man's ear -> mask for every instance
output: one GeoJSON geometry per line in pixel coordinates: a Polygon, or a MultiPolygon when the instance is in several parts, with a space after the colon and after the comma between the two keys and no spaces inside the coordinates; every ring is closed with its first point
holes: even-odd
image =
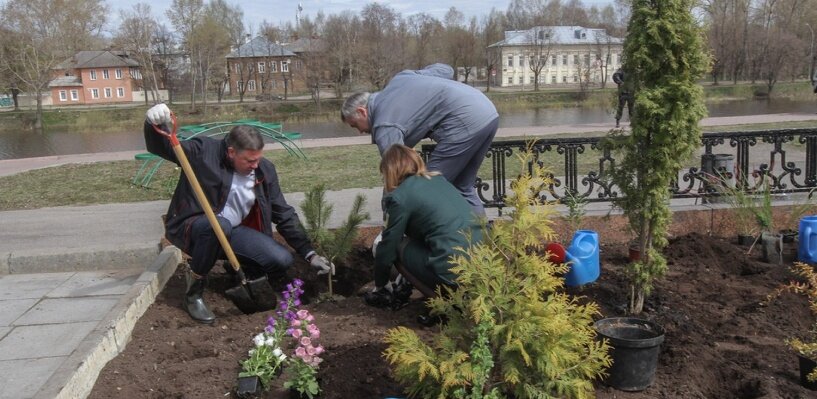
{"type": "Polygon", "coordinates": [[[228,158],[233,159],[235,158],[236,152],[234,148],[233,147],[229,147],[227,148],[228,154],[227,152],[228,158]]]}
{"type": "Polygon", "coordinates": [[[359,115],[365,118],[368,118],[368,111],[366,107],[360,106],[362,107],[357,107],[357,109],[356,110],[359,115]]]}

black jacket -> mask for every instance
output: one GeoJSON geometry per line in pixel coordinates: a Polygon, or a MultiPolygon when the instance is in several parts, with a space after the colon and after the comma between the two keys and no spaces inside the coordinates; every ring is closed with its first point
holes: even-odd
{"type": "MultiPolygon", "coordinates": [[[[294,208],[287,204],[281,191],[275,167],[271,161],[262,158],[255,172],[256,180],[255,188],[256,200],[253,210],[260,214],[260,231],[271,236],[272,230],[271,222],[276,224],[276,229],[297,252],[304,258],[313,248],[302,227],[294,208]]],[[[227,146],[225,141],[206,137],[197,137],[189,140],[181,141],[181,145],[213,210],[217,215],[221,212],[226,203],[231,186],[234,169],[227,157],[227,146]]],[[[206,217],[195,196],[194,192],[185,175],[181,173],[180,179],[170,203],[165,223],[166,235],[172,243],[186,252],[191,248],[190,227],[198,217],[206,217]]],[[[179,163],[167,138],[156,132],[151,124],[146,121],[144,127],[144,136],[147,150],[171,162],[179,163]]]]}

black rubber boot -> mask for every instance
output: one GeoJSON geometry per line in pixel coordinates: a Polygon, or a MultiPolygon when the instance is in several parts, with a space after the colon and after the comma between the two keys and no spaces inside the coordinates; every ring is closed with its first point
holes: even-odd
{"type": "Polygon", "coordinates": [[[618,119],[616,119],[616,122],[615,127],[618,128],[620,127],[620,124],[618,119]]]}
{"type": "Polygon", "coordinates": [[[208,309],[203,299],[203,294],[206,284],[206,277],[201,277],[196,275],[189,269],[186,273],[186,291],[183,303],[184,309],[188,312],[192,319],[202,323],[209,324],[213,323],[215,319],[215,315],[208,309]]]}

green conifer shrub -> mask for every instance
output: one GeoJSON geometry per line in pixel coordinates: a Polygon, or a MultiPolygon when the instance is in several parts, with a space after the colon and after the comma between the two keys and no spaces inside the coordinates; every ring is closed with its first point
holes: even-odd
{"type": "MultiPolygon", "coordinates": [[[[304,215],[305,232],[314,246],[317,253],[325,257],[332,263],[345,260],[351,251],[360,226],[369,216],[363,209],[365,204],[365,196],[358,194],[355,199],[347,219],[341,227],[332,231],[327,228],[334,207],[325,200],[326,186],[322,184],[314,187],[305,193],[305,199],[301,204],[301,208],[304,215]]],[[[329,298],[333,297],[332,274],[328,273],[329,298]]]]}
{"type": "MultiPolygon", "coordinates": [[[[511,211],[509,220],[496,220],[491,228],[484,231],[484,240],[452,258],[459,288],[428,301],[433,314],[445,315],[448,321],[441,326],[430,346],[406,327],[398,327],[387,332],[385,357],[391,364],[397,380],[409,387],[409,396],[421,398],[586,398],[594,396],[593,379],[601,376],[610,363],[607,342],[597,340],[592,324],[599,311],[597,304],[567,295],[562,288],[567,265],[550,263],[543,245],[555,238],[552,226],[556,213],[553,204],[538,205],[537,192],[549,181],[543,169],[533,162],[533,173],[521,177],[512,184],[509,202],[511,211]]],[[[520,158],[525,171],[531,156],[529,152],[520,158]]]]}
{"type": "Polygon", "coordinates": [[[611,134],[611,143],[621,155],[615,158],[620,163],[614,168],[611,176],[623,194],[616,202],[626,215],[640,245],[641,260],[629,264],[630,292],[629,311],[634,314],[642,312],[644,300],[651,290],[653,281],[667,271],[666,261],[660,252],[667,244],[666,234],[671,215],[669,204],[671,183],[676,180],[683,164],[700,145],[701,133],[698,123],[706,114],[702,87],[697,83],[707,69],[710,62],[702,41],[703,34],[692,16],[691,9],[694,4],[692,0],[633,0],[631,17],[624,45],[624,70],[634,89],[634,113],[631,117],[631,129],[630,133],[615,132],[611,134]]]}

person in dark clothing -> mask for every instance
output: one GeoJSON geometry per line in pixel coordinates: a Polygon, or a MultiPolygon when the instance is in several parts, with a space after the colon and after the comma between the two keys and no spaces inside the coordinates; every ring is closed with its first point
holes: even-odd
{"type": "MultiPolygon", "coordinates": [[[[250,126],[236,126],[222,139],[199,137],[181,141],[181,145],[223,230],[241,265],[246,266],[248,275],[281,275],[295,261],[290,251],[273,239],[271,222],[292,248],[322,274],[329,273],[334,266],[326,259],[317,255],[302,228],[295,210],[287,204],[281,191],[274,163],[262,157],[263,139],[259,132],[250,126]]],[[[216,236],[195,196],[193,189],[185,175],[181,175],[170,203],[165,222],[166,236],[170,242],[191,256],[190,267],[186,272],[187,284],[183,306],[194,320],[205,323],[212,323],[215,317],[205,304],[202,296],[206,285],[206,277],[222,251],[216,236]]],[[[155,131],[154,124],[169,132],[167,125],[171,123],[171,110],[164,104],[159,104],[147,110],[143,136],[148,151],[174,163],[179,163],[169,141],[155,131]]]]}
{"type": "Polygon", "coordinates": [[[485,211],[475,189],[477,173],[497,132],[499,120],[498,112],[492,102],[480,91],[468,85],[453,80],[454,72],[452,66],[437,63],[418,70],[405,70],[395,75],[382,91],[374,93],[363,92],[354,94],[347,98],[341,109],[341,118],[345,123],[363,133],[369,133],[382,155],[392,144],[403,144],[413,148],[420,140],[427,138],[434,140],[437,144],[428,161],[429,170],[438,171],[453,185],[457,188],[478,215],[485,216],[485,211]]]}
{"type": "Polygon", "coordinates": [[[632,85],[627,79],[623,70],[620,67],[613,75],[613,81],[618,85],[618,104],[615,118],[616,122],[616,128],[620,127],[620,122],[623,112],[624,105],[627,104],[628,116],[632,120],[634,104],[634,93],[632,85]]]}
{"type": "Polygon", "coordinates": [[[386,195],[385,201],[387,218],[381,241],[377,245],[375,251],[375,290],[363,297],[369,305],[383,306],[392,302],[391,293],[387,288],[392,266],[416,288],[427,297],[434,297],[439,286],[456,287],[456,276],[451,270],[451,257],[459,253],[456,248],[466,248],[482,240],[482,228],[478,218],[456,188],[437,173],[427,171],[424,162],[414,150],[404,145],[394,144],[383,155],[380,165],[380,171],[383,176],[386,195]]]}

